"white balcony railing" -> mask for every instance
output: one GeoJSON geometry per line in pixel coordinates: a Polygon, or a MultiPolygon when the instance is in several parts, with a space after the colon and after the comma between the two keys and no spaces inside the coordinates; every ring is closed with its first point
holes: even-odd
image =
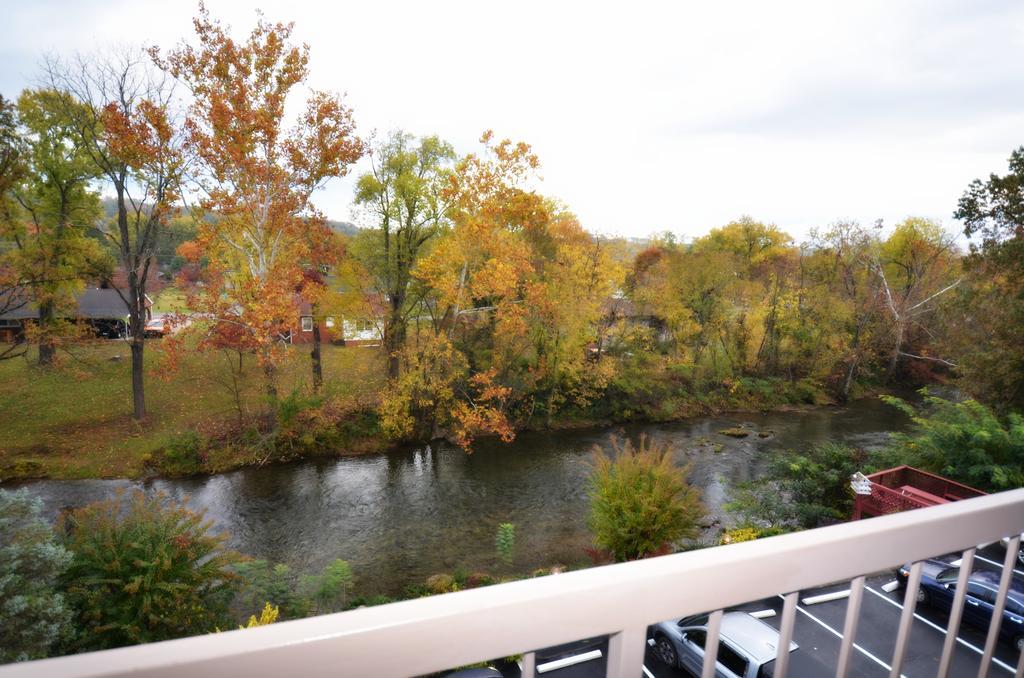
{"type": "MultiPolygon", "coordinates": [[[[845,676],[851,657],[865,575],[949,552],[964,551],[964,573],[968,571],[977,545],[1024,532],[1024,488],[950,504],[755,541],[545,577],[237,631],[0,667],[0,678],[70,676],[130,676],[160,677],[234,676],[278,678],[282,676],[409,676],[429,673],[492,658],[524,653],[524,676],[533,674],[533,650],[596,636],[608,635],[607,675],[635,678],[641,674],[648,625],[665,619],[723,609],[783,593],[785,598],[780,624],[780,648],[793,631],[797,592],[843,580],[852,582],[836,676],[845,676]]],[[[891,664],[891,675],[899,676],[908,644],[920,567],[912,569],[891,664]]],[[[966,586],[960,585],[938,669],[941,677],[949,671],[966,586]]],[[[711,617],[704,676],[713,676],[718,613],[711,617]]],[[[994,623],[988,634],[978,675],[987,675],[999,632],[994,623]]],[[[1000,604],[1012,576],[1012,552],[1020,537],[1016,536],[1003,571],[1000,604]]],[[[785,676],[785,653],[776,664],[775,676],[785,676]]],[[[1020,658],[1015,675],[1024,674],[1024,658],[1020,658]]]]}

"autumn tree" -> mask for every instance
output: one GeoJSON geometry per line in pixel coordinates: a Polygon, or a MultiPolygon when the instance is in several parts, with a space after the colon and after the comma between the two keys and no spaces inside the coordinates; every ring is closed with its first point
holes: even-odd
{"type": "Polygon", "coordinates": [[[133,415],[138,421],[146,415],[144,370],[145,326],[147,315],[147,288],[159,246],[175,214],[184,162],[181,135],[173,121],[170,106],[173,89],[165,74],[154,71],[148,58],[141,50],[126,49],[88,58],[83,56],[66,62],[51,58],[46,64],[47,79],[51,87],[65,93],[66,109],[79,145],[94,167],[97,175],[112,189],[116,207],[116,216],[112,223],[103,225],[99,230],[113,246],[127,283],[125,288],[114,286],[128,309],[132,372],[133,415]]]}
{"type": "Polygon", "coordinates": [[[849,397],[856,377],[872,356],[872,331],[879,323],[881,295],[880,280],[874,270],[879,241],[877,230],[870,230],[855,222],[841,221],[811,233],[810,247],[814,250],[811,276],[823,285],[823,295],[832,312],[832,331],[839,335],[839,342],[833,346],[837,351],[841,373],[838,394],[844,400],[849,397]]]}
{"type": "Polygon", "coordinates": [[[527,186],[539,162],[529,145],[505,140],[494,144],[489,131],[482,136],[483,152],[463,157],[450,175],[442,196],[448,203],[453,226],[420,262],[413,274],[431,291],[423,306],[431,319],[430,335],[405,351],[409,369],[381,402],[385,428],[398,432],[435,431],[440,423],[465,447],[480,433],[495,433],[510,441],[513,431],[506,407],[513,389],[502,380],[512,359],[528,344],[523,294],[533,271],[530,240],[539,240],[549,218],[544,199],[527,186]],[[484,346],[472,340],[483,335],[484,346]]]}
{"type": "Polygon", "coordinates": [[[425,293],[421,309],[431,320],[428,332],[405,350],[406,368],[382,402],[384,427],[393,435],[427,436],[444,432],[467,448],[477,434],[496,434],[511,440],[514,422],[543,412],[548,422],[563,404],[583,407],[599,394],[611,375],[612,363],[590,353],[605,329],[606,300],[621,286],[625,272],[605,243],[587,233],[568,210],[532,190],[538,161],[528,144],[494,140],[489,132],[482,137],[483,151],[463,157],[449,174],[439,197],[447,202],[451,223],[413,270],[417,290],[425,293]]]}
{"type": "Polygon", "coordinates": [[[1002,409],[1024,410],[1024,146],[1011,152],[1007,174],[1000,176],[992,173],[987,180],[975,180],[968,186],[959,202],[955,217],[963,222],[965,235],[972,239],[971,252],[967,259],[968,284],[961,292],[960,311],[955,318],[955,331],[949,342],[957,352],[964,385],[971,391],[1002,409]]]}
{"type": "Polygon", "coordinates": [[[722,227],[714,229],[693,243],[693,252],[698,255],[718,254],[732,258],[730,269],[737,282],[731,287],[734,316],[728,333],[732,341],[723,342],[736,368],[741,371],[777,373],[779,368],[782,320],[785,303],[791,296],[790,284],[795,252],[791,246],[791,237],[773,224],[765,224],[745,216],[722,227]]]}
{"type": "MultiPolygon", "coordinates": [[[[19,131],[15,103],[0,95],[0,235],[14,233],[17,221],[21,218],[14,194],[26,171],[26,142],[19,131]]],[[[24,287],[26,282],[21,276],[5,243],[0,242],[0,316],[23,308],[30,300],[24,287]]],[[[16,341],[0,348],[0,360],[23,356],[27,349],[24,342],[16,341]]]]}
{"type": "Polygon", "coordinates": [[[413,271],[429,245],[448,225],[447,202],[443,194],[454,157],[453,147],[436,137],[425,137],[418,140],[406,133],[395,131],[375,147],[370,155],[372,169],[360,177],[356,189],[355,202],[364,208],[372,220],[372,228],[361,231],[353,241],[353,253],[372,276],[374,294],[380,307],[386,309],[383,325],[383,348],[387,358],[389,380],[398,379],[401,367],[401,352],[404,347],[410,315],[418,309],[418,299],[410,298],[414,285],[413,271]]]}
{"type": "Polygon", "coordinates": [[[928,332],[929,316],[933,315],[938,301],[961,283],[958,256],[951,239],[937,222],[912,217],[901,222],[880,246],[874,266],[874,272],[880,281],[883,304],[890,321],[891,343],[888,371],[891,377],[904,357],[954,367],[951,361],[932,354],[927,348],[915,354],[915,339],[928,332]]]}
{"type": "Polygon", "coordinates": [[[96,176],[96,170],[76,134],[74,118],[66,113],[76,105],[66,93],[52,90],[26,90],[18,100],[18,117],[27,141],[24,174],[12,191],[16,204],[1,226],[6,230],[1,237],[15,245],[8,259],[19,280],[28,282],[26,289],[38,309],[38,321],[31,334],[39,346],[39,365],[52,365],[61,338],[75,335],[75,328],[66,319],[75,315],[75,294],[85,277],[101,277],[109,273],[109,263],[97,240],[87,237],[99,218],[99,200],[91,185],[96,176]]]}
{"type": "Polygon", "coordinates": [[[535,385],[533,389],[542,402],[548,426],[563,402],[582,408],[599,395],[612,376],[613,364],[595,351],[599,341],[599,330],[607,310],[606,301],[621,288],[626,271],[613,257],[605,242],[587,233],[571,213],[552,207],[546,235],[549,251],[534,249],[534,272],[524,289],[524,305],[531,348],[527,371],[535,385]]]}
{"type": "Polygon", "coordinates": [[[332,307],[338,295],[336,291],[331,289],[329,282],[330,272],[339,264],[345,253],[345,247],[339,235],[331,231],[322,215],[317,214],[313,217],[318,223],[312,223],[307,230],[309,259],[300,285],[299,294],[309,305],[312,318],[312,339],[310,353],[313,391],[319,392],[323,384],[321,324],[327,317],[322,310],[332,307]]]}
{"type": "Polygon", "coordinates": [[[344,175],[363,152],[363,144],[355,135],[351,110],[336,95],[313,90],[292,125],[287,125],[286,106],[309,77],[309,47],[291,44],[292,24],[269,23],[261,18],[245,40],[235,40],[202,6],[194,22],[197,45],[182,44],[164,57],[154,48],[151,52],[157,64],[183,82],[193,96],[185,123],[188,150],[195,156],[194,188],[201,196],[199,206],[210,218],[198,220],[196,246],[191,252],[208,260],[206,284],[194,303],[213,320],[199,347],[236,346],[255,354],[264,371],[268,396],[276,398],[275,368],[281,354],[279,347],[297,320],[296,303],[305,270],[316,257],[309,244],[329,240],[327,224],[311,203],[312,193],[328,179],[344,175]]]}

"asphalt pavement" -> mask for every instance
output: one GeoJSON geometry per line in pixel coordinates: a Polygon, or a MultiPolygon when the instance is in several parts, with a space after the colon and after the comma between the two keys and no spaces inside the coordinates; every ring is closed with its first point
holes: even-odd
{"type": "MultiPolygon", "coordinates": [[[[882,586],[895,580],[892,572],[884,572],[867,577],[849,676],[878,678],[889,675],[903,601],[903,591],[886,592],[882,586]]],[[[847,604],[846,598],[808,605],[801,601],[809,596],[848,589],[849,582],[801,592],[794,630],[794,640],[801,648],[797,651],[810,653],[817,663],[833,671],[838,659],[847,604]]],[[[910,639],[901,673],[908,678],[935,676],[946,637],[947,613],[919,605],[916,609],[910,639]]],[[[962,623],[957,635],[950,675],[954,677],[975,678],[988,631],[962,623]]],[[[604,676],[607,639],[594,639],[577,645],[580,652],[601,649],[601,657],[567,667],[537,675],[554,678],[586,678],[604,676]]],[[[997,645],[989,677],[1013,676],[1019,659],[1016,649],[1001,640],[997,645]]],[[[664,665],[648,646],[643,669],[645,678],[666,678],[689,675],[682,670],[664,665]]],[[[777,629],[781,618],[783,598],[779,596],[734,608],[747,611],[774,610],[775,616],[764,618],[765,622],[777,629]]],[[[976,554],[974,569],[1001,570],[1004,551],[998,546],[990,546],[976,554]]],[[[546,657],[566,657],[573,653],[556,650],[538,653],[538,665],[542,664],[546,657]]],[[[1024,569],[1018,565],[1013,576],[1024,580],[1024,569]]],[[[959,556],[951,555],[943,559],[954,560],[959,556]]],[[[806,678],[791,672],[793,678],[806,678]]]]}

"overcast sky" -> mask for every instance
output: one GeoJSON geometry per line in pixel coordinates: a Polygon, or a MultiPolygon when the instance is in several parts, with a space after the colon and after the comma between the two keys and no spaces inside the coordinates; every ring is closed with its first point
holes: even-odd
{"type": "MultiPolygon", "coordinates": [[[[506,2],[303,2],[207,0],[211,13],[243,35],[252,27],[258,5],[270,20],[294,20],[296,38],[311,45],[311,86],[346,93],[362,135],[398,127],[418,135],[437,133],[466,153],[484,130],[531,143],[542,160],[542,192],[560,198],[595,232],[636,236],[669,230],[689,238],[746,213],[802,236],[809,228],[841,219],[893,223],[910,215],[930,216],[956,229],[950,213],[970,179],[1005,170],[1010,150],[1024,143],[1024,4],[1018,0],[804,2],[630,3],[506,2]]],[[[11,98],[34,81],[42,53],[70,54],[118,41],[170,46],[193,35],[190,20],[197,5],[181,0],[107,0],[4,2],[0,38],[0,92],[11,98]]],[[[336,181],[316,197],[318,205],[333,219],[350,219],[351,178],[336,181]]]]}

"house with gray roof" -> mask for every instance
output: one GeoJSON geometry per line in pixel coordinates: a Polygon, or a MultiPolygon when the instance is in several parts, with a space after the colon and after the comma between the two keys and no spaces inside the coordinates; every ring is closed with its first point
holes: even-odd
{"type": "MultiPolygon", "coordinates": [[[[99,337],[114,338],[126,338],[129,334],[128,326],[129,309],[118,290],[111,288],[88,288],[76,294],[76,308],[73,314],[68,314],[67,319],[89,324],[99,337]]],[[[8,296],[0,302],[0,343],[20,341],[24,336],[25,325],[39,319],[38,306],[26,298],[22,300],[16,297],[8,296]]],[[[146,320],[150,319],[152,303],[147,294],[146,301],[146,320]]]]}

